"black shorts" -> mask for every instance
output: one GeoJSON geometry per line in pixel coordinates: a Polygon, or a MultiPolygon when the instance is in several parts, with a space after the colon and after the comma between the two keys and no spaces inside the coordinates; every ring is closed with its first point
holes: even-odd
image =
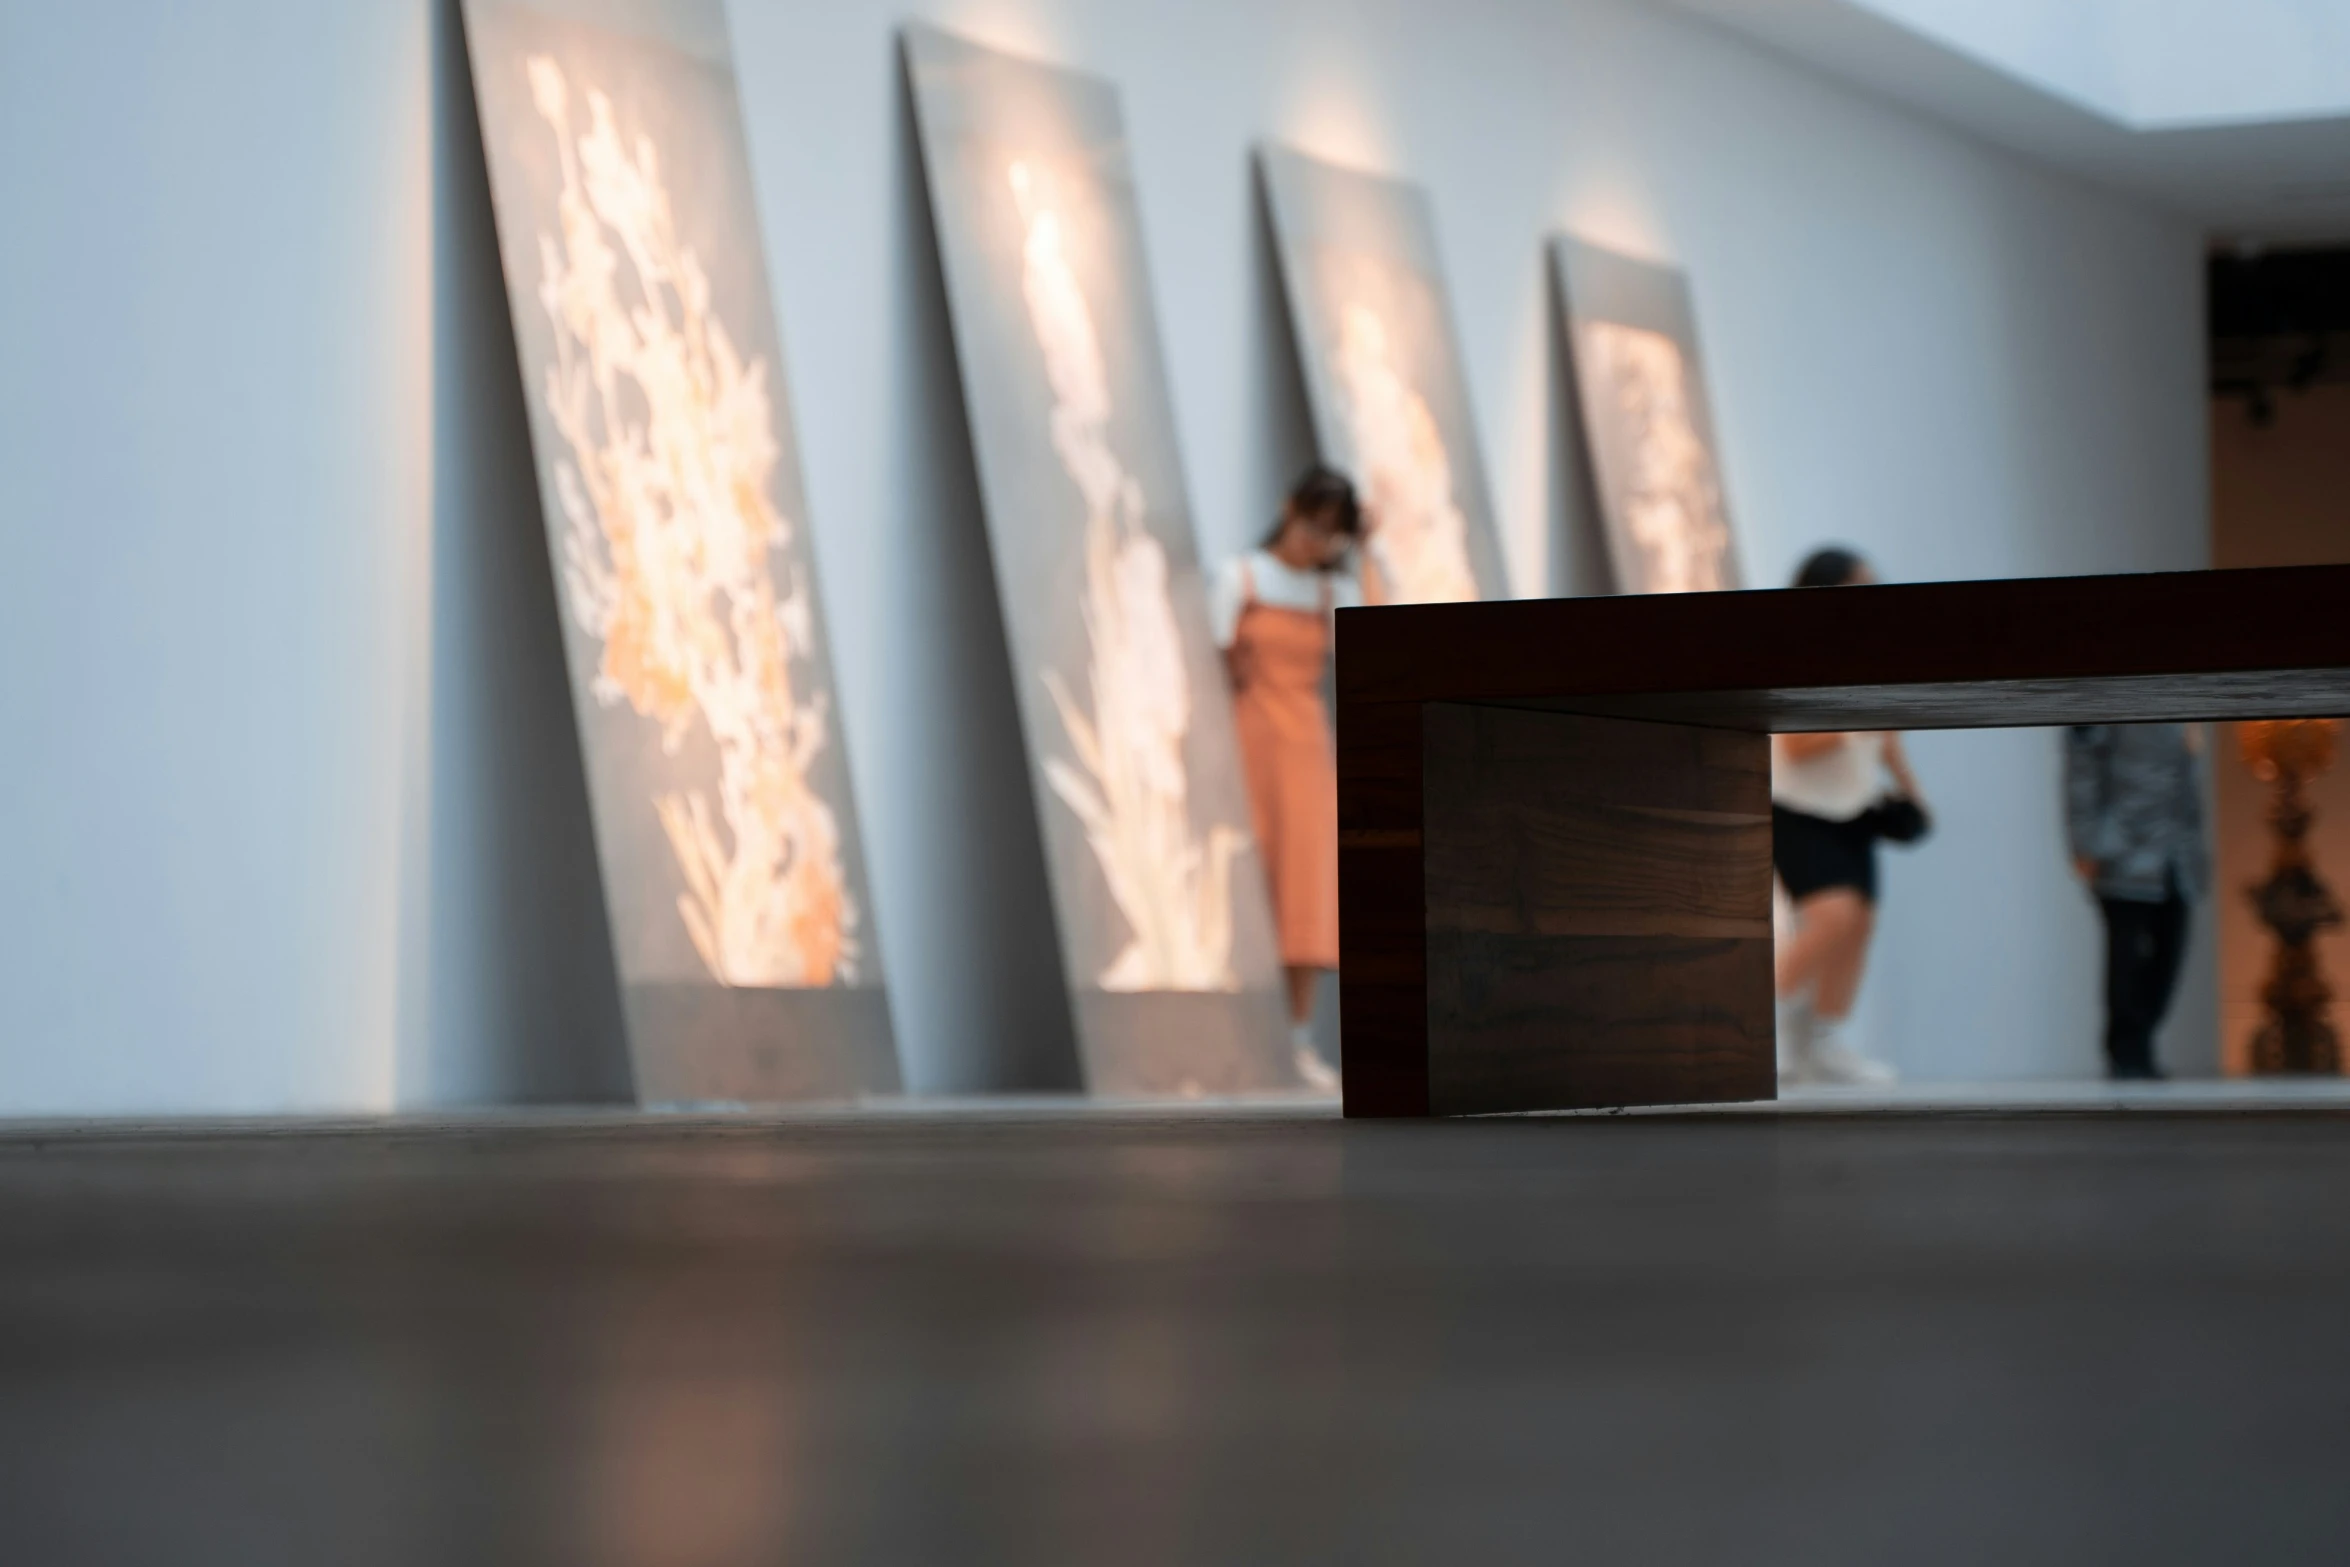
{"type": "Polygon", "coordinates": [[[1848,821],[1832,821],[1773,804],[1773,857],[1777,873],[1792,898],[1800,901],[1820,891],[1841,887],[1854,888],[1873,905],[1877,898],[1876,836],[1865,817],[1848,821]]]}

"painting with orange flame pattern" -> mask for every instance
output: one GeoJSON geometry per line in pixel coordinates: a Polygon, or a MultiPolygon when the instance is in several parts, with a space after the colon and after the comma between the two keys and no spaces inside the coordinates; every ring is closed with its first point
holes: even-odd
{"type": "Polygon", "coordinates": [[[467,0],[467,32],[621,989],[640,1095],[651,1102],[751,1102],[840,1097],[896,1087],[897,1074],[729,43],[718,0],[467,0]]]}
{"type": "Polygon", "coordinates": [[[1296,1086],[1277,998],[1278,971],[1263,869],[1256,856],[1222,665],[1213,644],[1142,251],[1139,215],[1116,92],[1106,83],[915,26],[903,35],[980,485],[1085,1078],[1095,1092],[1191,1094],[1296,1086]]]}
{"type": "Polygon", "coordinates": [[[1583,447],[1619,592],[1681,592],[1729,589],[1741,586],[1739,559],[1726,505],[1687,281],[1680,271],[1562,235],[1550,247],[1557,297],[1564,304],[1567,344],[1574,369],[1583,447]]]}
{"type": "Polygon", "coordinates": [[[1489,490],[1437,253],[1433,213],[1424,191],[1406,182],[1339,166],[1286,148],[1265,145],[1257,155],[1319,458],[1354,479],[1364,503],[1367,529],[1362,565],[1366,603],[1446,602],[1508,596],[1489,490]]]}

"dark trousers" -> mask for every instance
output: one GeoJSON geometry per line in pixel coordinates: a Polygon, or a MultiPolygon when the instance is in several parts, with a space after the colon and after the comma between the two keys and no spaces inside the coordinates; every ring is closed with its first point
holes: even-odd
{"type": "Polygon", "coordinates": [[[2107,935],[2105,1052],[2114,1076],[2146,1076],[2153,1072],[2153,1037],[2171,1002],[2184,953],[2189,907],[2174,883],[2163,902],[2146,902],[2105,897],[2100,899],[2107,935]]]}

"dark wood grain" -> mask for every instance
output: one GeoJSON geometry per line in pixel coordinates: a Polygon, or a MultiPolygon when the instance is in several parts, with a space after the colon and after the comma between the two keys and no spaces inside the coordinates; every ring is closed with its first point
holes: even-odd
{"type": "Polygon", "coordinates": [[[2030,680],[1941,681],[1929,685],[1800,687],[1619,695],[1583,693],[1548,699],[1496,699],[1494,704],[1779,733],[1822,730],[1975,728],[2125,722],[2162,722],[2350,715],[2350,670],[2299,670],[2030,680]]]}
{"type": "Polygon", "coordinates": [[[1430,1113],[1427,1082],[1426,969],[1421,822],[1421,710],[1418,702],[1367,703],[1349,705],[1337,719],[1340,849],[1341,991],[1346,1111],[1351,1116],[1424,1116],[1430,1113]]]}
{"type": "Polygon", "coordinates": [[[1682,726],[1431,702],[1424,706],[1424,898],[1428,928],[1530,936],[1647,935],[1769,937],[1768,748],[1751,734],[1682,726]]]}
{"type": "Polygon", "coordinates": [[[1777,1094],[1770,939],[1655,936],[1554,938],[1430,931],[1429,1112],[1437,1115],[1769,1100],[1777,1094]]]}
{"type": "Polygon", "coordinates": [[[1422,707],[1427,1055],[1430,1111],[1440,1114],[1770,1097],[1774,1089],[1771,972],[1769,772],[1767,742],[1758,735],[1694,727],[1433,702],[1422,707]]]}

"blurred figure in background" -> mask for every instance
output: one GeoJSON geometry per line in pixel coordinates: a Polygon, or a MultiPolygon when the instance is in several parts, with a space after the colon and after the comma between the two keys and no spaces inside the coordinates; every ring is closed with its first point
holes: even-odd
{"type": "Polygon", "coordinates": [[[2177,724],[2072,726],[2065,736],[2065,777],[2068,841],[2075,868],[2099,901],[2107,938],[2104,1047],[2110,1076],[2117,1080],[2157,1080],[2165,1076],[2153,1057],[2153,1039],[2170,1003],[2183,959],[2190,905],[2208,886],[2210,870],[2203,828],[2198,758],[2203,745],[2199,728],[2177,724]]]}
{"type": "Polygon", "coordinates": [[[1298,479],[1263,544],[1222,567],[1211,586],[1210,609],[1214,635],[1225,653],[1257,842],[1268,875],[1284,968],[1297,1069],[1310,1088],[1335,1092],[1340,1079],[1315,1048],[1310,1030],[1319,978],[1338,965],[1338,844],[1334,740],[1324,690],[1332,654],[1332,617],[1336,608],[1363,601],[1347,562],[1364,523],[1352,482],[1318,465],[1298,479]]]}
{"type": "MultiPolygon", "coordinates": [[[[1791,929],[1779,941],[1776,955],[1781,1077],[1791,1083],[1887,1084],[1895,1078],[1891,1068],[1854,1045],[1845,1035],[1873,932],[1878,894],[1876,840],[1916,841],[1928,830],[1923,800],[1896,733],[1777,734],[1772,740],[1773,850],[1777,877],[1792,908],[1791,929]]],[[[1792,584],[1798,588],[1867,585],[1877,580],[1867,562],[1850,550],[1826,547],[1805,559],[1792,584]]]]}

